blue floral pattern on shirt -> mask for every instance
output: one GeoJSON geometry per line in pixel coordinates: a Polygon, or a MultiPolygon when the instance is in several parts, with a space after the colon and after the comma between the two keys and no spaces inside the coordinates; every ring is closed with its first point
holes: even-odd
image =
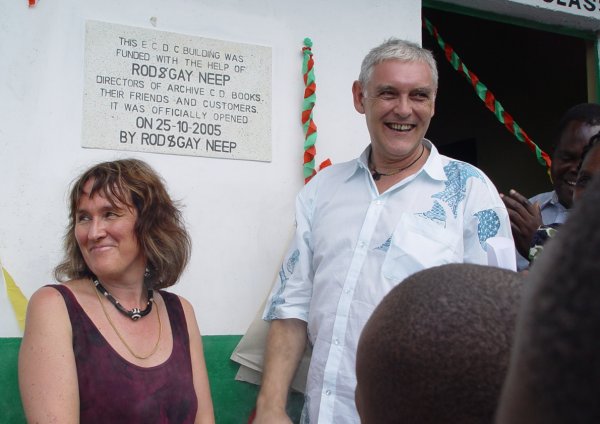
{"type": "Polygon", "coordinates": [[[488,238],[496,236],[500,227],[500,220],[498,215],[495,211],[491,209],[487,209],[474,214],[478,219],[479,221],[477,230],[479,239],[481,246],[485,249],[486,245],[486,241],[488,238]]]}
{"type": "Polygon", "coordinates": [[[266,319],[273,320],[278,318],[275,312],[276,307],[280,305],[285,303],[285,298],[282,296],[285,289],[286,283],[288,280],[290,275],[293,274],[295,267],[298,262],[300,253],[298,249],[295,249],[292,253],[289,258],[285,263],[285,266],[289,274],[286,274],[283,263],[279,272],[279,288],[276,294],[272,298],[267,315],[266,314],[266,319]]]}
{"type": "Polygon", "coordinates": [[[419,213],[416,215],[429,219],[434,222],[445,225],[446,221],[446,213],[442,205],[438,201],[434,201],[434,203],[430,211],[419,213]]]}
{"type": "Polygon", "coordinates": [[[292,254],[288,260],[286,264],[287,271],[288,271],[290,275],[293,274],[294,270],[295,267],[298,262],[300,253],[298,249],[296,249],[292,254]]]}
{"type": "Polygon", "coordinates": [[[447,178],[444,191],[432,195],[433,198],[437,198],[448,204],[455,218],[457,217],[457,210],[459,205],[464,199],[466,195],[466,190],[467,180],[472,177],[484,180],[482,176],[478,170],[472,166],[466,163],[455,161],[451,161],[443,168],[447,178]]]}
{"type": "Polygon", "coordinates": [[[391,244],[392,236],[390,236],[384,243],[374,249],[376,250],[380,250],[384,252],[386,252],[388,251],[391,244]]]}

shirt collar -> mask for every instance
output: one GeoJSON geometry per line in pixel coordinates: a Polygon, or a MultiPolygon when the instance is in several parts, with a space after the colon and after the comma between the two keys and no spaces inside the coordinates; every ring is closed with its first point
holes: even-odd
{"type": "MultiPolygon", "coordinates": [[[[432,179],[436,180],[445,181],[447,177],[444,171],[444,166],[442,162],[442,158],[437,149],[432,142],[424,138],[423,141],[425,146],[430,152],[426,162],[418,173],[423,172],[427,173],[432,179]]],[[[371,145],[368,145],[356,161],[356,166],[350,169],[346,179],[348,179],[361,170],[370,173],[368,165],[368,161],[371,145]]]]}
{"type": "Polygon", "coordinates": [[[556,191],[552,191],[552,195],[549,198],[545,203],[547,204],[549,203],[554,205],[557,206],[559,205],[562,206],[558,198],[558,195],[556,191]]]}
{"type": "Polygon", "coordinates": [[[568,212],[569,208],[568,210],[559,200],[558,195],[556,191],[552,191],[550,195],[541,203],[540,202],[540,207],[543,208],[549,205],[550,205],[562,211],[568,212]]]}

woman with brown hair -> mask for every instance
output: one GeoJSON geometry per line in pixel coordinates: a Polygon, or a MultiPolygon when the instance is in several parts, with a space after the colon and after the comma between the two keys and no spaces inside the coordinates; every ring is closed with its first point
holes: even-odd
{"type": "Polygon", "coordinates": [[[85,171],[73,184],[70,197],[70,219],[65,238],[65,260],[55,268],[55,276],[62,284],[46,286],[36,291],[30,300],[19,360],[19,382],[26,415],[29,422],[92,423],[214,423],[214,416],[200,333],[191,304],[183,298],[162,290],[176,283],[190,258],[191,244],[179,210],[169,196],[161,179],[151,167],[139,160],[131,159],[100,163],[85,171]]]}

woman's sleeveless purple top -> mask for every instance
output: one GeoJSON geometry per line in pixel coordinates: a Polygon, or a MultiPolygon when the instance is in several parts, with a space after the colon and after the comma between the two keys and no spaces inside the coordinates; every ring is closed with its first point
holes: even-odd
{"type": "Polygon", "coordinates": [[[96,423],[125,423],[129,424],[166,423],[194,423],[198,406],[193,380],[188,331],[184,313],[180,300],[176,295],[163,291],[159,291],[165,302],[173,335],[173,346],[171,356],[161,365],[146,368],[135,365],[122,358],[107,342],[81,307],[72,292],[64,285],[50,285],[61,293],[65,301],[72,326],[74,351],[78,377],[80,404],[80,420],[81,424],[96,423]]]}

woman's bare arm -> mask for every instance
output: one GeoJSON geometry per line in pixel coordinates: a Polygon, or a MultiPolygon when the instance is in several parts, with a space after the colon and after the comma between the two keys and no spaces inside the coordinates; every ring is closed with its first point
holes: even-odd
{"type": "Polygon", "coordinates": [[[72,345],[72,330],[65,303],[59,292],[51,287],[44,287],[35,292],[29,301],[27,311],[25,331],[19,354],[19,386],[27,420],[31,423],[53,423],[70,424],[79,422],[79,402],[78,385],[75,361],[72,345]]]}
{"type": "Polygon", "coordinates": [[[215,420],[213,407],[208,377],[203,350],[200,332],[192,305],[185,299],[180,296],[186,319],[190,342],[190,347],[194,387],[198,401],[198,409],[195,424],[214,424],[215,420]]]}

